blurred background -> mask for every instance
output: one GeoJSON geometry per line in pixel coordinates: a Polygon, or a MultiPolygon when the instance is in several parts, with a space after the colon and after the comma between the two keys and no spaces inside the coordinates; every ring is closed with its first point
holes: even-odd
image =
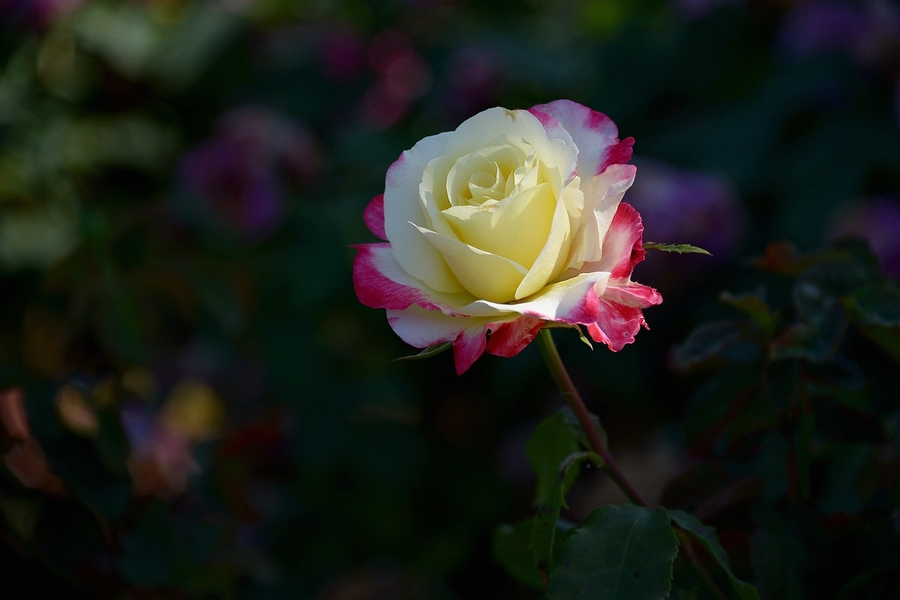
{"type": "MultiPolygon", "coordinates": [[[[385,171],[402,150],[491,106],[521,108],[566,97],[608,114],[635,144],[638,179],[626,198],[644,215],[645,241],[699,244],[714,256],[649,254],[634,278],[659,289],[666,302],[644,312],[651,328],[620,353],[586,349],[574,335],[555,335],[574,378],[610,433],[612,450],[650,498],[687,464],[681,422],[695,383],[672,372],[668,356],[694,325],[725,310],[715,301],[720,290],[744,291],[756,284],[747,261],[779,239],[808,251],[841,234],[864,234],[889,275],[900,278],[900,4],[887,0],[584,0],[0,0],[0,482],[0,585],[8,598],[10,586],[80,598],[310,598],[315,600],[537,598],[499,568],[490,551],[494,529],[531,515],[534,480],[522,447],[538,422],[561,404],[535,347],[510,360],[484,355],[466,375],[456,378],[449,353],[420,362],[391,362],[414,352],[393,335],[382,312],[358,305],[351,282],[352,244],[375,241],[362,223],[362,208],[383,189],[385,171]]],[[[572,493],[569,516],[576,521],[601,503],[624,501],[599,477],[586,476],[572,493]]]]}

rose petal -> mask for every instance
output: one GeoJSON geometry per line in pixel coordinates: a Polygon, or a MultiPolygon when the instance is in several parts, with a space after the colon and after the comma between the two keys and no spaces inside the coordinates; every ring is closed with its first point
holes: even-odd
{"type": "Polygon", "coordinates": [[[585,179],[601,174],[609,165],[624,163],[630,159],[633,140],[629,138],[621,142],[618,139],[618,130],[614,122],[604,114],[569,100],[558,100],[553,102],[532,107],[532,111],[543,113],[555,119],[568,131],[578,149],[578,173],[585,179]]]}
{"type": "Polygon", "coordinates": [[[639,213],[629,204],[621,202],[603,241],[603,253],[601,259],[594,268],[604,271],[610,271],[613,279],[629,277],[633,270],[634,266],[644,260],[645,252],[642,246],[643,225],[639,213]]]}
{"type": "Polygon", "coordinates": [[[599,308],[599,297],[604,292],[610,273],[600,272],[582,273],[567,280],[546,287],[527,301],[510,304],[505,304],[479,300],[454,310],[455,314],[480,317],[491,317],[496,318],[515,313],[549,321],[555,321],[573,324],[585,324],[596,320],[599,308]]]}
{"type": "Polygon", "coordinates": [[[518,354],[534,339],[544,324],[543,320],[524,316],[514,320],[492,325],[490,336],[487,343],[487,352],[494,355],[509,358],[518,354]]]}
{"type": "Polygon", "coordinates": [[[517,288],[515,296],[517,300],[533,295],[543,288],[549,281],[557,276],[563,270],[571,240],[570,221],[564,202],[558,200],[552,213],[552,222],[546,240],[540,253],[528,273],[517,288]]]}
{"type": "Polygon", "coordinates": [[[610,280],[603,295],[603,299],[621,304],[627,306],[645,308],[660,304],[663,300],[661,295],[658,291],[651,287],[623,279],[610,280]]]}
{"type": "Polygon", "coordinates": [[[425,225],[425,218],[419,196],[419,185],[422,180],[422,174],[429,161],[443,154],[444,148],[452,133],[443,133],[438,135],[424,138],[411,149],[403,152],[396,162],[388,169],[383,203],[385,232],[390,241],[394,256],[405,271],[435,291],[450,293],[462,292],[464,288],[456,279],[436,248],[425,240],[409,223],[425,225]]]}
{"type": "Polygon", "coordinates": [[[584,210],[579,226],[573,237],[572,246],[573,250],[567,266],[575,272],[586,270],[604,270],[599,268],[586,267],[584,263],[596,263],[604,256],[603,241],[625,193],[633,183],[637,169],[632,165],[614,165],[598,176],[582,182],[582,188],[584,195],[584,210]]]}
{"type": "Polygon", "coordinates": [[[377,237],[382,240],[387,240],[384,225],[384,204],[383,193],[374,197],[369,203],[364,210],[363,217],[365,223],[369,230],[377,237]]]}
{"type": "Polygon", "coordinates": [[[389,324],[396,334],[407,343],[418,348],[426,348],[432,345],[444,342],[453,342],[454,356],[457,374],[463,374],[483,353],[487,344],[486,333],[490,320],[483,318],[458,318],[445,315],[438,311],[426,310],[416,306],[412,306],[402,311],[391,310],[387,312],[389,324]]]}
{"type": "Polygon", "coordinates": [[[538,156],[550,166],[557,167],[557,157],[544,128],[536,117],[524,110],[511,110],[498,107],[481,112],[462,123],[456,130],[447,144],[443,154],[461,157],[469,153],[478,151],[488,146],[499,145],[501,139],[511,135],[512,140],[526,139],[538,156]]]}
{"type": "MultiPolygon", "coordinates": [[[[507,198],[486,210],[477,206],[453,206],[442,213],[460,241],[486,252],[503,256],[528,269],[532,267],[545,245],[554,224],[554,214],[558,205],[549,185],[543,184],[525,190],[513,197],[507,198]]],[[[537,289],[547,281],[547,277],[537,289]]]]}
{"type": "Polygon", "coordinates": [[[587,329],[589,334],[594,341],[606,344],[613,351],[619,351],[626,345],[632,343],[641,326],[649,329],[646,324],[641,309],[610,301],[601,298],[599,315],[595,322],[588,325],[587,329]]]}
{"type": "Polygon", "coordinates": [[[414,304],[430,309],[451,311],[451,305],[460,306],[472,301],[473,297],[468,294],[441,294],[425,288],[422,283],[406,273],[396,260],[389,244],[388,243],[354,245],[358,253],[354,261],[353,272],[354,287],[358,297],[363,304],[374,308],[404,309],[414,304]]]}
{"type": "Polygon", "coordinates": [[[450,269],[467,291],[476,297],[499,302],[504,302],[513,299],[516,290],[527,272],[522,266],[504,257],[489,253],[459,241],[450,239],[422,227],[417,227],[421,234],[440,252],[450,269]]]}

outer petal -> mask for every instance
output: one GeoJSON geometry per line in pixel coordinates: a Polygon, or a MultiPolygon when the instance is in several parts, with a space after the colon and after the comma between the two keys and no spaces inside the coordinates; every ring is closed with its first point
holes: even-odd
{"type": "Polygon", "coordinates": [[[612,272],[612,278],[627,278],[631,273],[635,265],[644,260],[645,253],[642,246],[642,239],[643,227],[639,213],[629,204],[621,202],[603,241],[601,261],[585,266],[591,270],[606,271],[612,272]]]}
{"type": "Polygon", "coordinates": [[[614,122],[605,115],[569,100],[558,100],[547,104],[537,105],[530,110],[543,113],[555,119],[568,131],[579,150],[578,165],[579,174],[585,179],[601,174],[610,164],[621,164],[630,160],[633,139],[629,138],[620,142],[618,138],[618,131],[614,122]]]}
{"type": "Polygon", "coordinates": [[[496,318],[512,314],[524,315],[548,321],[558,321],[572,324],[593,322],[596,318],[599,310],[599,297],[604,292],[610,273],[601,272],[582,273],[571,279],[548,286],[527,301],[510,304],[503,304],[479,300],[454,310],[456,314],[482,317],[491,317],[496,318]]]}
{"type": "Polygon", "coordinates": [[[487,345],[486,332],[489,326],[489,319],[479,318],[461,318],[448,316],[438,311],[426,310],[416,306],[411,306],[405,310],[400,311],[388,310],[389,324],[396,334],[407,343],[415,347],[424,348],[441,342],[453,342],[454,356],[457,374],[463,374],[483,353],[487,345]]]}
{"type": "Polygon", "coordinates": [[[491,332],[487,345],[487,353],[508,358],[516,355],[524,349],[536,336],[544,324],[543,320],[524,316],[514,320],[492,325],[491,332]]]}
{"type": "Polygon", "coordinates": [[[444,154],[455,156],[462,156],[491,145],[499,138],[506,135],[526,139],[536,151],[538,156],[548,164],[556,163],[556,157],[546,131],[538,119],[526,110],[513,110],[497,107],[479,113],[464,122],[456,129],[448,140],[444,154]]]}
{"type": "Polygon", "coordinates": [[[353,268],[353,280],[356,293],[362,303],[371,307],[401,310],[415,304],[425,308],[448,312],[452,312],[452,306],[462,306],[472,301],[473,297],[467,293],[457,294],[442,294],[429,289],[420,281],[406,273],[396,260],[389,244],[365,244],[354,246],[358,251],[353,268]]]}
{"type": "Polygon", "coordinates": [[[390,241],[395,258],[405,271],[434,290],[447,293],[462,292],[462,288],[437,250],[422,237],[411,223],[422,226],[426,224],[419,194],[419,185],[428,162],[443,154],[446,143],[453,133],[443,133],[422,139],[411,149],[403,152],[396,162],[388,169],[383,203],[385,232],[390,241]]]}
{"type": "Polygon", "coordinates": [[[587,328],[590,335],[594,341],[606,344],[613,351],[619,351],[626,345],[633,342],[635,337],[641,326],[647,327],[641,309],[601,299],[600,315],[594,323],[589,324],[587,328]]]}
{"type": "Polygon", "coordinates": [[[377,237],[382,240],[387,240],[384,225],[384,204],[383,193],[376,196],[372,199],[364,210],[363,217],[365,223],[369,230],[377,237]]]}
{"type": "Polygon", "coordinates": [[[573,240],[568,267],[578,272],[584,270],[603,270],[598,268],[583,267],[584,263],[593,263],[601,260],[605,253],[603,243],[625,193],[632,186],[637,169],[632,165],[614,165],[598,176],[583,182],[584,204],[583,214],[573,240]]]}

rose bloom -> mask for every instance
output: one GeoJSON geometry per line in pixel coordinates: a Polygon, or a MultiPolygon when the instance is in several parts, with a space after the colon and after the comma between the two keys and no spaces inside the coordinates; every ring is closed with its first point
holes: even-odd
{"type": "Polygon", "coordinates": [[[631,158],[633,139],[619,140],[616,125],[604,115],[570,101],[560,100],[526,110],[488,109],[465,121],[454,131],[425,138],[403,154],[387,171],[385,192],[371,201],[363,216],[371,232],[389,243],[359,244],[353,274],[356,293],[364,305],[386,309],[391,328],[408,344],[421,348],[452,341],[457,374],[465,372],[484,351],[509,358],[522,350],[547,322],[585,326],[592,339],[616,351],[631,342],[644,321],[641,309],[663,301],[655,289],[630,281],[632,270],[643,258],[641,216],[621,199],[634,180],[636,167],[625,163],[631,158]]]}

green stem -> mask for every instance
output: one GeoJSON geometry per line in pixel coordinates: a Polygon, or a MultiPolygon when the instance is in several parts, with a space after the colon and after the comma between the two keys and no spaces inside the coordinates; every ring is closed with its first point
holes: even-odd
{"type": "Polygon", "coordinates": [[[554,343],[550,330],[545,328],[538,335],[538,344],[551,375],[579,422],[586,435],[589,445],[594,452],[601,457],[604,463],[603,468],[632,503],[642,506],[649,506],[619,469],[604,443],[584,403],[574,385],[565,367],[554,343]]]}

